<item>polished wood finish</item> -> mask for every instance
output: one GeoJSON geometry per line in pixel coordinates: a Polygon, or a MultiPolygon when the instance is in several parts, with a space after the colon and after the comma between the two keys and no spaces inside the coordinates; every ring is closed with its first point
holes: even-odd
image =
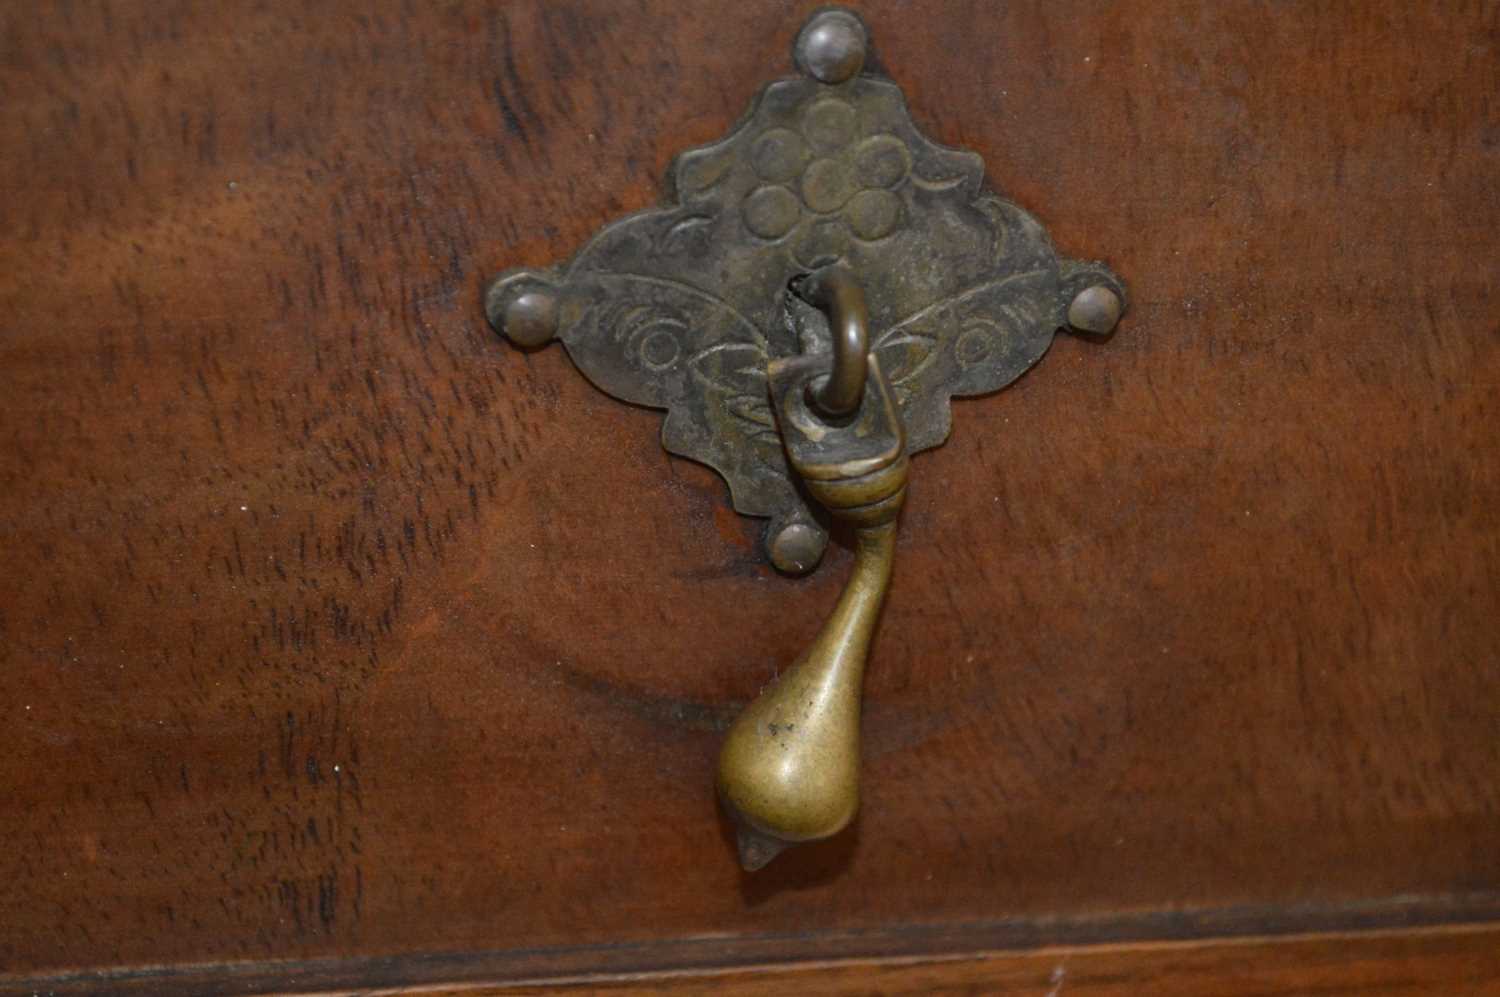
{"type": "Polygon", "coordinates": [[[624,407],[587,386],[556,347],[527,357],[500,345],[479,314],[485,275],[559,257],[608,219],[652,203],[673,153],[722,134],[764,80],[789,71],[789,46],[810,2],[348,3],[236,5],[134,2],[10,5],[0,14],[0,529],[0,691],[8,732],[0,763],[0,970],[76,988],[169,986],[177,966],[252,964],[257,988],[313,959],[327,984],[449,978],[454,966],[423,954],[472,952],[501,974],[609,970],[613,951],[656,970],[702,961],[879,955],[916,933],[932,951],[1067,940],[1101,917],[1116,937],[1175,937],[1494,917],[1500,890],[1500,449],[1495,446],[1500,244],[1500,7],[1483,3],[869,2],[877,62],[906,87],[916,120],[936,139],[980,151],[996,186],[1038,214],[1071,256],[1103,255],[1132,285],[1132,312],[1107,344],[1062,338],[1034,372],[996,397],[956,404],[953,440],[914,461],[894,584],[866,683],[864,807],[854,831],[743,876],[711,790],[722,727],[815,633],[848,569],[844,550],[805,582],[775,577],[715,475],[660,450],[657,414],[624,407]]]}
{"type": "MultiPolygon", "coordinates": [[[[947,959],[830,964],[806,967],[772,966],[715,974],[583,980],[573,984],[610,997],[632,997],[737,994],[749,997],[860,995],[880,994],[886,997],[1008,997],[1141,997],[1236,997],[1299,994],[1404,997],[1435,994],[1470,997],[1500,993],[1500,928],[1488,927],[1415,933],[1347,935],[1052,949],[1023,953],[988,953],[947,959]]],[[[472,989],[410,992],[428,997],[482,997],[486,994],[537,997],[557,994],[558,986],[472,989]]]]}

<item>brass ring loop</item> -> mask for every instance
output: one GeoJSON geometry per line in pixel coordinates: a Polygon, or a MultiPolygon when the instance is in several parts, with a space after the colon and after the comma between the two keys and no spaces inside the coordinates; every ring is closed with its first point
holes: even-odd
{"type": "Polygon", "coordinates": [[[792,289],[803,300],[824,312],[828,317],[833,345],[833,365],[829,377],[811,400],[821,414],[837,418],[849,416],[858,410],[862,401],[868,368],[869,339],[867,306],[862,286],[852,272],[843,266],[832,265],[810,273],[793,282],[792,289]]]}

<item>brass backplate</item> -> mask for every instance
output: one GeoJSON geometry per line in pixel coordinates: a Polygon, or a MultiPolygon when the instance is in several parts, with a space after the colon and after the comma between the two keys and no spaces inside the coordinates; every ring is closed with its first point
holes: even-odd
{"type": "Polygon", "coordinates": [[[935,144],[916,130],[897,84],[859,69],[860,59],[838,64],[798,50],[805,76],[769,83],[737,126],[721,141],[680,154],[672,167],[667,202],[604,227],[573,259],[550,269],[508,271],[490,283],[485,304],[491,323],[525,346],[560,338],[579,369],[599,388],[626,401],[667,410],[661,441],[667,450],[712,466],[726,479],[737,511],[781,524],[815,520],[786,458],[767,390],[767,364],[809,349],[807,328],[821,317],[792,313],[785,291],[792,278],[820,266],[840,262],[858,275],[867,295],[873,349],[899,407],[910,453],[940,445],[950,432],[950,397],[991,393],[1013,381],[1043,355],[1060,327],[1105,333],[1124,306],[1124,286],[1104,265],[1060,258],[1037,219],[1010,201],[984,189],[980,156],[935,144]]]}

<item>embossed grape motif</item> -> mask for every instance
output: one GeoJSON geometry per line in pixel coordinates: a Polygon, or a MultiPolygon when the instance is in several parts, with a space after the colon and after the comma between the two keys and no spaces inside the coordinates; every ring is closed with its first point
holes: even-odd
{"type": "Polygon", "coordinates": [[[793,257],[806,268],[844,258],[851,238],[873,243],[892,234],[902,222],[903,204],[894,191],[910,177],[912,164],[910,152],[898,136],[883,132],[863,133],[856,108],[838,97],[818,95],[805,103],[796,116],[797,128],[774,126],[760,133],[750,145],[749,162],[760,184],[751,189],[739,205],[745,229],[760,239],[775,241],[790,237],[793,257]]]}
{"type": "Polygon", "coordinates": [[[766,367],[770,359],[806,348],[802,333],[819,328],[816,315],[793,331],[784,299],[790,277],[839,260],[857,273],[870,304],[874,350],[899,405],[910,453],[941,444],[949,432],[951,397],[993,392],[1018,377],[1046,351],[1072,299],[1082,288],[1102,284],[1123,297],[1123,286],[1105,267],[1058,257],[1041,225],[1021,208],[982,189],[983,167],[978,155],[934,144],[915,129],[898,86],[863,74],[835,86],[804,78],[770,83],[740,126],[716,143],[684,152],[673,165],[669,202],[606,226],[571,261],[553,270],[509,272],[491,284],[486,307],[499,328],[513,303],[522,302],[519,342],[536,343],[534,324],[555,304],[555,332],[588,379],[617,398],[667,410],[661,441],[669,451],[707,463],[725,476],[737,511],[776,518],[809,514],[788,466],[768,399],[766,367]]]}

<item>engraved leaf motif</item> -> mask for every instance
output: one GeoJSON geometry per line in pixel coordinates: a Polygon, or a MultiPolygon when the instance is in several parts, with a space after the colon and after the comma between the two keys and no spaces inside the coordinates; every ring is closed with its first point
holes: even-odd
{"type": "Polygon", "coordinates": [[[958,187],[965,183],[968,178],[962,175],[958,175],[931,179],[918,175],[913,175],[912,182],[914,186],[931,193],[942,193],[958,187]]]}
{"type": "Polygon", "coordinates": [[[745,430],[753,441],[762,444],[769,444],[775,452],[780,452],[781,438],[768,402],[764,395],[736,395],[726,400],[725,407],[730,414],[747,424],[745,430]]]}
{"type": "Polygon", "coordinates": [[[734,415],[747,421],[774,431],[775,423],[768,403],[762,398],[751,395],[737,395],[728,399],[725,404],[727,409],[734,415]]]}
{"type": "Polygon", "coordinates": [[[721,342],[702,350],[690,358],[688,366],[693,375],[708,387],[735,396],[764,396],[766,392],[765,352],[757,343],[721,342]]]}
{"type": "Polygon", "coordinates": [[[882,337],[876,348],[882,369],[891,385],[901,385],[918,377],[936,359],[937,337],[926,333],[898,326],[882,337]]]}
{"type": "Polygon", "coordinates": [[[690,200],[710,193],[724,181],[732,172],[735,162],[729,142],[721,142],[714,145],[689,151],[680,156],[673,166],[671,176],[677,196],[685,200],[690,200]]]}
{"type": "Polygon", "coordinates": [[[662,235],[657,246],[658,253],[665,256],[687,251],[703,252],[709,238],[713,217],[708,214],[691,214],[672,224],[662,235]]]}

